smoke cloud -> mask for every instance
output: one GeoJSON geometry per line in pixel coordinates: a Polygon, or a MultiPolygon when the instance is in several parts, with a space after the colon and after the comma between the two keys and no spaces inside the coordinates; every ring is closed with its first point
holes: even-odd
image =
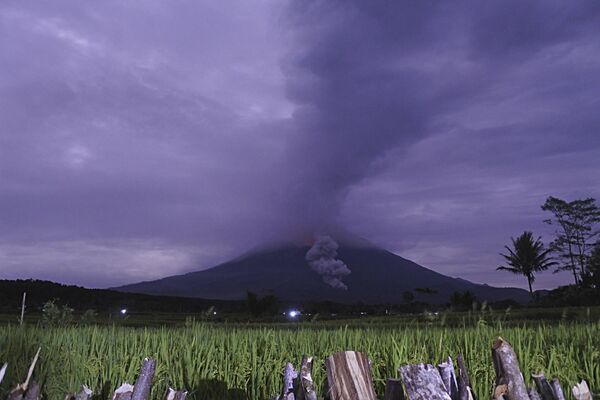
{"type": "Polygon", "coordinates": [[[337,259],[337,254],[338,244],[330,236],[324,235],[318,236],[316,241],[306,254],[306,259],[310,267],[322,277],[323,281],[334,288],[347,290],[347,286],[340,280],[345,276],[352,272],[342,260],[337,259]]]}

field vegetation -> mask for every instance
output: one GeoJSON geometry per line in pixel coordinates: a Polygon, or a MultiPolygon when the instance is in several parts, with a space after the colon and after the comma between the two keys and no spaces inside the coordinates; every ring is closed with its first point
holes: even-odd
{"type": "Polygon", "coordinates": [[[120,325],[45,327],[31,323],[21,327],[13,323],[0,326],[0,361],[8,361],[10,365],[5,381],[0,388],[0,397],[4,397],[10,386],[23,379],[30,360],[39,346],[43,349],[35,378],[41,382],[48,399],[63,399],[66,392],[76,390],[81,383],[88,385],[103,399],[108,399],[112,390],[125,381],[132,383],[144,357],[156,357],[157,373],[152,399],[163,398],[168,386],[189,389],[191,399],[270,399],[281,389],[281,369],[289,360],[297,364],[303,353],[316,356],[313,378],[321,389],[325,379],[323,361],[329,354],[350,349],[365,352],[371,358],[377,394],[382,397],[386,377],[399,377],[398,368],[403,364],[423,362],[438,363],[448,355],[464,354],[479,399],[489,398],[494,380],[490,349],[493,339],[499,335],[510,342],[518,354],[524,376],[529,377],[532,372],[544,371],[547,376],[558,377],[565,387],[585,378],[596,392],[600,381],[600,322],[597,309],[564,310],[559,318],[535,319],[526,315],[523,319],[514,313],[482,311],[467,313],[426,314],[416,317],[366,318],[362,320],[312,321],[280,324],[196,322],[188,318],[180,323],[156,327],[134,328],[120,325]]]}

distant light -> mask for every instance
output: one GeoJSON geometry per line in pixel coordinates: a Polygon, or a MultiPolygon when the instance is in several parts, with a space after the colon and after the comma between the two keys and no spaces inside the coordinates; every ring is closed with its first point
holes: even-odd
{"type": "Polygon", "coordinates": [[[216,315],[218,313],[215,311],[213,311],[213,315],[216,315]]]}
{"type": "Polygon", "coordinates": [[[127,309],[125,308],[124,308],[120,310],[120,312],[123,316],[124,315],[127,313],[127,309]]]}
{"type": "Polygon", "coordinates": [[[292,310],[288,312],[289,317],[293,318],[297,317],[300,313],[300,312],[296,310],[292,310]]]}

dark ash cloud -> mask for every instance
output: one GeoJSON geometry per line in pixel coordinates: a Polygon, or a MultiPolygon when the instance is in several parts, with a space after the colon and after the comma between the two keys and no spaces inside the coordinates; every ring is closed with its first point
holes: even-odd
{"type": "MultiPolygon", "coordinates": [[[[325,1],[280,2],[195,2],[126,4],[112,0],[93,6],[67,1],[26,3],[9,1],[0,5],[0,201],[0,276],[9,278],[34,276],[95,286],[115,285],[205,267],[266,241],[346,229],[441,272],[491,284],[523,284],[517,277],[494,271],[503,245],[526,228],[551,239],[539,206],[548,195],[570,198],[600,195],[600,118],[598,114],[600,83],[600,8],[595,1],[571,3],[549,1],[473,3],[325,1]]],[[[546,274],[536,282],[548,288],[562,282],[562,276],[546,274]]]]}

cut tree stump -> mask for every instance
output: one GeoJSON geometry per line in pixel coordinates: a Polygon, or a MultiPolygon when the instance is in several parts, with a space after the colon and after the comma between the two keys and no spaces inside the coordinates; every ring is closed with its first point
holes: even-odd
{"type": "Polygon", "coordinates": [[[590,390],[586,381],[582,380],[581,382],[575,385],[572,389],[573,396],[574,396],[576,400],[593,400],[590,390]]]}
{"type": "Polygon", "coordinates": [[[556,378],[551,381],[551,385],[554,391],[556,398],[556,400],[565,400],[565,398],[560,382],[560,381],[556,378]]]}
{"type": "Polygon", "coordinates": [[[404,400],[404,392],[401,379],[396,379],[388,378],[386,382],[384,400],[404,400]]]}
{"type": "Polygon", "coordinates": [[[326,358],[325,363],[327,374],[327,392],[324,397],[334,400],[376,400],[371,372],[367,356],[363,353],[351,351],[347,351],[337,353],[326,358]]]}
{"type": "Polygon", "coordinates": [[[295,400],[294,389],[294,381],[298,376],[298,372],[294,370],[293,364],[288,362],[284,370],[283,377],[283,386],[282,395],[277,398],[283,400],[295,400]]]}
{"type": "Polygon", "coordinates": [[[507,400],[529,400],[529,397],[523,376],[520,369],[516,354],[508,342],[499,337],[495,342],[492,351],[492,357],[496,375],[496,386],[506,385],[506,392],[503,397],[507,400]]]}
{"type": "Polygon", "coordinates": [[[451,356],[446,361],[438,365],[438,370],[443,382],[447,392],[450,396],[452,400],[459,400],[459,390],[455,371],[451,356]]]}
{"type": "Polygon", "coordinates": [[[459,377],[458,388],[459,392],[458,396],[459,400],[476,400],[471,384],[469,375],[463,358],[461,354],[457,354],[457,363],[459,367],[459,377]]]}
{"type": "Polygon", "coordinates": [[[401,375],[406,389],[409,400],[451,400],[450,396],[447,392],[438,370],[430,364],[416,364],[414,365],[405,365],[400,368],[401,375]]]}
{"type": "Polygon", "coordinates": [[[539,393],[542,400],[556,400],[556,396],[553,389],[550,384],[547,380],[543,372],[538,373],[540,374],[532,374],[532,377],[535,383],[537,390],[539,393]]]}
{"type": "Polygon", "coordinates": [[[2,367],[1,369],[0,367],[0,383],[2,382],[6,372],[8,365],[8,363],[4,363],[2,367]]]}
{"type": "Polygon", "coordinates": [[[133,394],[134,386],[128,383],[123,383],[120,387],[116,389],[113,395],[112,400],[131,400],[132,394],[133,394]]]}
{"type": "Polygon", "coordinates": [[[304,355],[302,359],[300,370],[297,374],[295,396],[295,400],[317,400],[317,396],[311,374],[312,372],[312,363],[313,357],[308,356],[304,355]]]}
{"type": "Polygon", "coordinates": [[[139,375],[134,385],[133,392],[130,400],[147,400],[149,396],[155,371],[156,363],[154,359],[145,358],[142,365],[139,375]]]}
{"type": "Polygon", "coordinates": [[[528,389],[528,395],[530,400],[542,400],[542,397],[538,393],[534,387],[528,389]]]}
{"type": "Polygon", "coordinates": [[[27,376],[25,382],[16,386],[8,395],[8,400],[21,400],[26,398],[32,400],[40,397],[40,388],[38,384],[34,382],[31,385],[31,389],[29,384],[33,374],[33,372],[37,363],[41,349],[41,346],[37,351],[35,355],[29,368],[27,376]],[[26,396],[29,391],[31,391],[31,398],[27,398],[26,396]]]}

